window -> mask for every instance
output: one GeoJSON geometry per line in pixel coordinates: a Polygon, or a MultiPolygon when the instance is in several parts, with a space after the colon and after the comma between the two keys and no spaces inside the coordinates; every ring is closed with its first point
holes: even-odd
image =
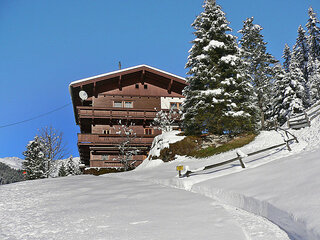
{"type": "Polygon", "coordinates": [[[127,108],[133,108],[133,102],[131,101],[124,101],[124,107],[127,108]]]}
{"type": "Polygon", "coordinates": [[[180,109],[182,104],[183,103],[175,102],[171,102],[170,105],[170,109],[180,109]]]}
{"type": "Polygon", "coordinates": [[[113,107],[120,108],[133,108],[133,101],[114,101],[113,103],[113,107]]]}
{"type": "Polygon", "coordinates": [[[151,128],[145,128],[144,130],[144,134],[147,135],[152,135],[153,133],[153,129],[151,128]]]}
{"type": "Polygon", "coordinates": [[[113,103],[113,107],[121,108],[122,106],[122,101],[114,101],[113,103]]]}
{"type": "Polygon", "coordinates": [[[102,160],[109,160],[109,155],[102,155],[102,160]]]}
{"type": "Polygon", "coordinates": [[[103,130],[103,132],[102,130],[103,134],[110,134],[111,131],[109,130],[103,130]]]}
{"type": "Polygon", "coordinates": [[[148,87],[149,86],[145,84],[144,87],[144,89],[147,89],[148,87]]]}
{"type": "Polygon", "coordinates": [[[135,88],[138,89],[139,88],[139,84],[135,84],[135,88]]]}

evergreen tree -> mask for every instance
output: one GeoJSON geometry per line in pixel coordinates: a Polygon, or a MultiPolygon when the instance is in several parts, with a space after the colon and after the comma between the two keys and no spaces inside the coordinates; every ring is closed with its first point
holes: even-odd
{"type": "Polygon", "coordinates": [[[305,80],[307,83],[308,76],[307,72],[308,54],[308,46],[307,42],[306,33],[302,26],[300,25],[298,29],[298,36],[296,40],[296,44],[293,47],[293,54],[295,54],[295,58],[296,58],[299,64],[299,66],[304,75],[305,80]]]}
{"type": "Polygon", "coordinates": [[[283,104],[285,97],[284,95],[286,88],[289,84],[284,80],[289,79],[284,77],[286,77],[286,73],[284,69],[281,65],[282,64],[276,64],[274,67],[275,78],[273,86],[273,98],[272,105],[273,113],[272,111],[273,120],[276,120],[281,126],[286,120],[286,112],[284,109],[283,104]]]}
{"type": "Polygon", "coordinates": [[[78,164],[74,161],[72,156],[70,156],[67,161],[66,164],[65,171],[66,169],[66,173],[67,177],[69,175],[79,175],[81,172],[79,166],[79,164],[78,164]]]}
{"type": "Polygon", "coordinates": [[[288,74],[290,65],[291,57],[291,52],[290,47],[286,44],[285,43],[285,47],[283,51],[283,55],[282,57],[284,60],[283,65],[285,72],[287,72],[288,74]]]}
{"type": "Polygon", "coordinates": [[[59,171],[58,176],[61,177],[67,176],[67,173],[66,168],[64,163],[62,163],[59,169],[59,171]]]}
{"type": "Polygon", "coordinates": [[[239,72],[240,61],[235,37],[228,33],[231,29],[220,6],[213,0],[206,0],[204,6],[204,10],[195,20],[192,25],[195,30],[194,35],[197,37],[192,41],[193,45],[189,52],[188,61],[185,68],[189,68],[187,81],[190,85],[185,88],[184,93],[186,97],[184,104],[183,124],[185,128],[186,134],[199,134],[203,131],[209,131],[210,133],[237,132],[241,131],[252,130],[253,126],[253,117],[250,113],[252,107],[248,101],[249,97],[247,94],[251,91],[250,86],[246,80],[239,72]]]}
{"type": "Polygon", "coordinates": [[[319,100],[319,94],[320,96],[319,87],[320,89],[319,80],[319,74],[320,68],[319,70],[320,52],[320,28],[318,27],[319,21],[316,16],[314,12],[312,7],[310,7],[308,11],[309,17],[308,21],[306,25],[308,34],[307,38],[308,48],[309,49],[308,56],[307,72],[308,76],[308,83],[307,81],[309,92],[310,90],[310,105],[318,100],[319,100]]]}
{"type": "Polygon", "coordinates": [[[308,35],[307,39],[309,52],[309,57],[310,57],[312,61],[320,58],[320,29],[317,25],[319,24],[319,20],[317,19],[316,14],[311,6],[308,11],[309,17],[307,24],[306,24],[308,35]]]}
{"type": "Polygon", "coordinates": [[[26,179],[30,180],[33,179],[37,179],[46,177],[45,164],[45,159],[43,151],[42,152],[43,147],[40,140],[38,136],[35,136],[34,140],[29,142],[28,146],[27,144],[27,150],[22,154],[25,156],[25,160],[23,163],[23,167],[26,171],[26,179]]]}
{"type": "Polygon", "coordinates": [[[300,68],[298,60],[297,60],[293,54],[290,65],[289,73],[287,73],[284,80],[287,84],[284,94],[283,107],[284,111],[282,113],[282,117],[288,118],[291,114],[298,113],[302,112],[304,109],[303,100],[305,96],[305,90],[303,84],[302,84],[304,80],[303,74],[300,68]]]}
{"type": "Polygon", "coordinates": [[[246,68],[247,66],[247,71],[251,78],[252,83],[257,97],[257,105],[259,109],[260,113],[260,119],[262,130],[265,126],[265,121],[269,116],[271,111],[270,106],[271,108],[271,81],[273,78],[272,64],[277,62],[272,55],[266,52],[266,45],[267,43],[263,41],[263,35],[260,33],[263,28],[257,24],[253,24],[253,17],[245,19],[244,23],[243,28],[238,32],[243,35],[240,41],[241,47],[240,49],[241,57],[245,63],[246,68]]]}
{"type": "Polygon", "coordinates": [[[310,90],[310,105],[314,104],[314,103],[320,99],[320,61],[317,59],[316,58],[313,62],[309,62],[310,68],[314,69],[313,70],[309,75],[309,78],[308,87],[310,90]]]}
{"type": "Polygon", "coordinates": [[[5,184],[7,184],[22,181],[24,180],[24,176],[23,175],[22,170],[17,170],[12,168],[5,164],[1,162],[0,163],[0,185],[5,184]]]}

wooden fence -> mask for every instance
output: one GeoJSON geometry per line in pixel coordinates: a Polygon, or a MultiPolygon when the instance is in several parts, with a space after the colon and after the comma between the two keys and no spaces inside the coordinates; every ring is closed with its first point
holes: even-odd
{"type": "MultiPolygon", "coordinates": [[[[251,156],[276,148],[286,145],[287,148],[290,152],[291,150],[291,149],[289,145],[290,142],[294,140],[295,141],[298,143],[298,139],[293,134],[286,130],[281,128],[277,128],[276,131],[283,131],[284,133],[284,135],[280,134],[283,136],[284,142],[285,143],[278,144],[267,148],[261,149],[257,151],[246,154],[246,156],[251,156]]],[[[237,151],[237,157],[218,163],[206,166],[197,170],[187,170],[187,172],[183,175],[187,177],[188,177],[193,173],[197,173],[197,172],[206,170],[210,169],[224,165],[237,161],[239,161],[242,168],[245,168],[245,165],[242,159],[243,159],[243,155],[242,157],[237,151]]]]}
{"type": "Polygon", "coordinates": [[[294,129],[298,129],[310,126],[311,125],[311,121],[316,117],[320,115],[320,102],[318,102],[308,109],[302,113],[291,116],[288,120],[288,127],[294,129]]]}

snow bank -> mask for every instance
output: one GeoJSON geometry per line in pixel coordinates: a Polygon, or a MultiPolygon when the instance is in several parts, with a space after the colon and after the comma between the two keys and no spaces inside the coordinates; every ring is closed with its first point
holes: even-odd
{"type": "Polygon", "coordinates": [[[155,160],[152,160],[153,157],[157,157],[160,156],[161,149],[168,148],[170,143],[171,144],[182,140],[186,137],[184,136],[176,136],[182,132],[180,131],[171,131],[169,132],[165,132],[155,137],[152,144],[149,154],[146,160],[141,164],[140,164],[136,170],[141,170],[145,168],[152,168],[160,165],[164,162],[163,161],[159,159],[155,160]]]}
{"type": "Polygon", "coordinates": [[[318,190],[320,186],[320,179],[319,175],[320,163],[320,148],[316,151],[303,153],[281,159],[254,169],[251,169],[234,174],[201,182],[192,186],[191,191],[216,199],[226,204],[238,207],[254,214],[265,217],[284,229],[293,239],[309,239],[311,240],[320,239],[320,229],[319,225],[320,213],[320,203],[319,205],[320,193],[318,190]]]}

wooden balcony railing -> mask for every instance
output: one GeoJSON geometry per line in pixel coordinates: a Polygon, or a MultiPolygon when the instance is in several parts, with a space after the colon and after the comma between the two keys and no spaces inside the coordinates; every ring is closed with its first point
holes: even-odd
{"type": "Polygon", "coordinates": [[[156,116],[157,111],[155,110],[138,109],[120,108],[107,108],[85,107],[77,107],[78,109],[78,116],[81,118],[124,118],[145,119],[154,119],[156,116]]]}
{"type": "MultiPolygon", "coordinates": [[[[152,120],[155,118],[158,111],[156,110],[151,109],[121,108],[104,108],[94,107],[78,106],[77,109],[79,118],[102,118],[127,119],[125,118],[134,119],[145,119],[152,120]]],[[[178,118],[179,120],[179,115],[177,112],[174,117],[178,118]]]]}
{"type": "MultiPolygon", "coordinates": [[[[122,143],[122,142],[127,139],[122,135],[114,134],[83,134],[79,133],[78,136],[78,145],[116,145],[122,143]]],[[[138,136],[138,135],[134,138],[132,138],[130,144],[137,145],[151,145],[153,140],[156,135],[144,135],[138,136]]]]}

